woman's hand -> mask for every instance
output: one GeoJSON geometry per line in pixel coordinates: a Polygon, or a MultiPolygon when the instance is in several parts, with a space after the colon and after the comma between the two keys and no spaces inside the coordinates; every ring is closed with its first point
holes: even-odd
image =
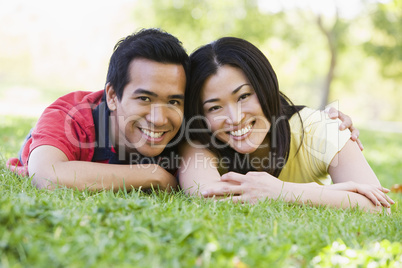
{"type": "Polygon", "coordinates": [[[339,127],[340,130],[344,130],[348,128],[351,132],[351,140],[356,141],[360,149],[361,150],[365,149],[364,148],[361,141],[359,139],[359,130],[353,126],[353,122],[349,116],[344,114],[336,109],[332,107],[329,107],[331,108],[325,110],[328,114],[329,118],[334,119],[335,119],[339,118],[342,122],[339,127]]]}
{"type": "Polygon", "coordinates": [[[225,173],[221,178],[221,182],[227,182],[223,186],[217,187],[203,191],[202,196],[206,197],[234,195],[232,196],[221,199],[222,200],[231,200],[234,202],[245,202],[256,203],[260,200],[263,200],[267,198],[271,198],[275,199],[281,197],[282,189],[283,191],[284,182],[265,172],[249,172],[245,175],[233,172],[225,173]]]}
{"type": "Polygon", "coordinates": [[[391,198],[386,195],[390,190],[377,185],[365,184],[358,183],[351,181],[348,182],[338,183],[326,186],[324,186],[326,189],[348,191],[358,193],[368,198],[374,205],[379,206],[383,206],[388,208],[395,203],[391,198]]]}

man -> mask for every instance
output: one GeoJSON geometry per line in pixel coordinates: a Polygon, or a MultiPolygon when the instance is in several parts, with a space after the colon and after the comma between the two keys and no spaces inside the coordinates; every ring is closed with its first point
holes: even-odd
{"type": "MultiPolygon", "coordinates": [[[[39,188],[52,189],[59,185],[81,190],[122,189],[157,187],[168,190],[178,185],[174,175],[174,166],[169,172],[153,162],[143,163],[141,159],[150,159],[167,153],[175,149],[171,143],[179,132],[183,120],[184,94],[189,72],[188,56],[177,38],[165,32],[155,29],[145,29],[127,37],[117,43],[110,61],[105,89],[97,92],[73,92],[58,99],[45,110],[22,149],[20,171],[27,167],[28,175],[33,176],[32,183],[39,188]]],[[[16,162],[9,162],[9,167],[16,162]]]]}

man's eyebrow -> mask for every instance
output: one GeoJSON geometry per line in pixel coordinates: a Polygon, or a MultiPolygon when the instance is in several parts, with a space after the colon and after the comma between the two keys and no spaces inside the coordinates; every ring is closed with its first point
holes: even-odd
{"type": "MultiPolygon", "coordinates": [[[[238,87],[237,88],[233,90],[231,94],[233,95],[237,93],[242,87],[246,85],[251,85],[247,83],[245,84],[243,84],[238,87]]],[[[217,98],[212,98],[214,99],[210,99],[203,102],[203,105],[207,104],[206,103],[219,101],[221,99],[217,98]]]]}
{"type": "Polygon", "coordinates": [[[182,94],[173,94],[175,95],[170,95],[169,94],[168,99],[179,99],[183,100],[184,99],[184,95],[182,94]]]}
{"type": "Polygon", "coordinates": [[[134,94],[143,94],[155,97],[157,97],[159,96],[155,93],[151,91],[140,88],[138,90],[137,88],[134,92],[134,94]]]}

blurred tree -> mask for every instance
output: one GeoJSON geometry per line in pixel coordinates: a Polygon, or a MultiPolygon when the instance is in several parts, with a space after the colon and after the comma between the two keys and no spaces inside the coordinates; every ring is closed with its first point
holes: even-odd
{"type": "Polygon", "coordinates": [[[328,104],[331,87],[334,78],[336,66],[337,65],[339,50],[345,46],[345,35],[348,24],[339,18],[338,10],[336,13],[332,26],[326,26],[323,21],[322,15],[320,14],[316,15],[316,22],[320,30],[325,37],[328,43],[328,47],[330,56],[329,66],[324,84],[322,90],[322,94],[320,106],[320,109],[324,109],[327,104],[328,104]]]}
{"type": "MultiPolygon", "coordinates": [[[[202,44],[208,43],[220,37],[230,35],[246,39],[259,45],[270,36],[274,35],[273,31],[275,30],[273,26],[274,22],[278,23],[283,15],[283,13],[273,14],[262,14],[259,9],[258,0],[245,1],[217,0],[191,0],[187,1],[181,0],[153,0],[139,6],[135,15],[137,21],[151,21],[151,27],[159,27],[178,36],[183,40],[186,47],[190,46],[192,50],[198,47],[202,44]]],[[[276,30],[285,30],[286,26],[282,28],[276,30]]]]}
{"type": "Polygon", "coordinates": [[[186,1],[182,0],[173,0],[167,1],[153,0],[148,3],[148,11],[140,7],[141,12],[136,12],[136,18],[140,21],[145,21],[145,16],[152,16],[153,27],[158,26],[178,36],[185,41],[185,45],[195,48],[202,44],[210,42],[222,36],[236,36],[247,40],[260,47],[265,42],[271,38],[278,38],[294,49],[300,46],[306,45],[306,27],[318,26],[323,36],[322,40],[326,40],[328,45],[329,65],[321,91],[321,108],[327,105],[334,74],[339,50],[344,44],[345,31],[347,24],[337,17],[325,20],[320,14],[313,14],[308,10],[298,10],[301,12],[293,12],[289,10],[280,9],[275,12],[262,12],[260,3],[256,0],[247,1],[215,0],[207,0],[203,1],[195,0],[186,1]]]}
{"type": "Polygon", "coordinates": [[[367,53],[378,58],[382,64],[382,72],[385,77],[389,77],[402,79],[402,0],[394,0],[388,3],[377,3],[377,7],[371,16],[374,29],[371,40],[364,44],[364,48],[367,53]]]}
{"type": "Polygon", "coordinates": [[[280,82],[280,89],[288,95],[295,103],[307,105],[316,108],[325,106],[328,101],[343,100],[342,110],[354,116],[370,103],[372,114],[364,114],[368,118],[373,118],[373,114],[379,118],[397,118],[398,113],[402,115],[402,110],[397,108],[394,98],[391,92],[398,86],[392,81],[385,82],[378,74],[378,63],[365,57],[362,45],[372,31],[370,24],[371,18],[367,13],[369,5],[364,5],[366,0],[355,0],[364,3],[357,8],[351,8],[351,4],[342,5],[337,1],[331,1],[334,10],[339,7],[340,14],[328,13],[325,4],[306,6],[296,0],[292,6],[280,1],[252,0],[150,0],[148,1],[137,1],[134,13],[135,21],[142,27],[159,27],[179,37],[189,52],[222,36],[236,36],[252,42],[265,53],[273,65],[280,82]],[[374,97],[375,89],[380,87],[391,94],[369,99],[361,96],[368,93],[374,97]],[[378,109],[385,103],[393,102],[387,109],[378,109]],[[344,15],[354,9],[352,16],[344,15]]]}

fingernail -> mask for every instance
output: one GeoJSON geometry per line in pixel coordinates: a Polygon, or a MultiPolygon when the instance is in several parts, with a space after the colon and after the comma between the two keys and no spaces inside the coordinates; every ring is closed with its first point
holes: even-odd
{"type": "Polygon", "coordinates": [[[204,196],[207,196],[208,194],[208,192],[206,191],[204,191],[200,193],[204,196]]]}

